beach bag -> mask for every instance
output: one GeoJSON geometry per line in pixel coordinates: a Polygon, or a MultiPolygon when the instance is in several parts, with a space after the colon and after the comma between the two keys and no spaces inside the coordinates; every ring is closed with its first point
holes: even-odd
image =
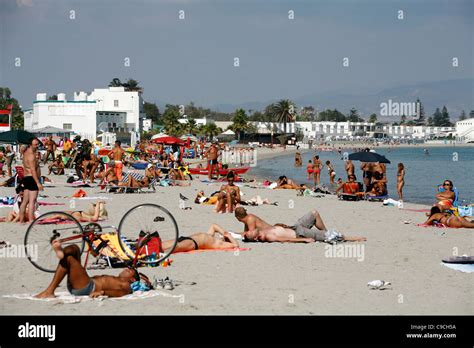
{"type": "MultiPolygon", "coordinates": [[[[141,251],[140,255],[150,255],[154,253],[154,254],[159,255],[159,254],[162,250],[162,244],[161,239],[158,233],[156,233],[157,235],[152,237],[141,251]]],[[[145,236],[140,236],[137,241],[137,249],[140,244],[144,237],[145,236]]]]}
{"type": "Polygon", "coordinates": [[[79,189],[79,190],[75,192],[72,196],[72,197],[77,198],[85,197],[87,196],[86,192],[81,189],[79,189]]]}

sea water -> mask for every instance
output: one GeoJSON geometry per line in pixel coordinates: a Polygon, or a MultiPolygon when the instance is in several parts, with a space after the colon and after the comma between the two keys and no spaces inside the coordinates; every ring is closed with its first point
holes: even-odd
{"type": "MultiPolygon", "coordinates": [[[[404,201],[425,204],[433,204],[438,185],[442,184],[445,179],[451,180],[460,193],[460,201],[466,203],[474,203],[474,147],[462,146],[436,147],[426,147],[427,153],[421,145],[414,147],[377,148],[376,152],[384,156],[392,162],[387,165],[387,175],[389,196],[398,200],[396,188],[397,178],[397,164],[401,162],[405,167],[405,185],[403,189],[404,201]]],[[[352,149],[341,149],[342,153],[310,150],[302,150],[303,166],[296,168],[294,164],[294,153],[266,160],[258,160],[257,167],[252,168],[248,174],[275,180],[283,174],[297,183],[313,184],[313,179],[307,180],[306,166],[315,154],[319,155],[324,167],[321,172],[321,182],[329,185],[328,171],[325,162],[330,160],[336,172],[336,179],[341,178],[345,181],[347,177],[344,167],[345,163],[343,159],[344,152],[352,153],[352,149]]],[[[357,181],[362,181],[362,172],[360,168],[361,162],[353,161],[357,181]]]]}

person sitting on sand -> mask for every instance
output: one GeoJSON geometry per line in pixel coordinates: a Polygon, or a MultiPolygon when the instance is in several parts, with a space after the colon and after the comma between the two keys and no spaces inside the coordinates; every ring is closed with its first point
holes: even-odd
{"type": "Polygon", "coordinates": [[[104,184],[111,185],[117,186],[119,183],[118,177],[116,175],[115,167],[115,163],[114,161],[110,161],[108,165],[108,169],[105,171],[101,173],[99,173],[101,180],[98,186],[105,187],[104,184]]]}
{"type": "MultiPolygon", "coordinates": [[[[245,241],[274,242],[279,242],[300,243],[298,242],[310,243],[316,241],[327,241],[327,231],[323,221],[320,215],[316,209],[312,210],[299,219],[294,226],[290,226],[280,223],[273,225],[268,224],[260,218],[252,214],[248,214],[244,208],[241,207],[236,209],[235,214],[237,220],[244,223],[245,229],[242,235],[245,241]],[[316,226],[316,229],[311,228],[316,226]]],[[[365,241],[366,237],[352,237],[341,235],[341,241],[365,241]]]]}
{"type": "Polygon", "coordinates": [[[382,196],[386,196],[388,192],[387,189],[387,181],[383,174],[379,172],[374,172],[372,178],[371,186],[371,190],[367,192],[366,193],[367,196],[376,197],[382,196]]]}
{"type": "Polygon", "coordinates": [[[456,216],[449,213],[442,212],[438,206],[431,207],[430,215],[428,219],[424,224],[427,225],[431,225],[442,224],[447,227],[454,228],[474,228],[474,221],[470,221],[465,218],[466,217],[456,216]]]}
{"type": "Polygon", "coordinates": [[[453,185],[452,181],[448,180],[445,180],[442,186],[444,190],[440,192],[435,196],[438,202],[434,205],[438,207],[441,211],[448,210],[453,207],[453,203],[455,199],[455,193],[453,190],[453,185]]]}
{"type": "MultiPolygon", "coordinates": [[[[212,224],[207,232],[208,233],[195,233],[189,236],[179,236],[178,241],[173,253],[190,251],[194,250],[215,249],[234,249],[239,247],[238,242],[232,237],[230,233],[226,231],[220,226],[216,224],[212,224]]],[[[162,241],[162,247],[165,252],[173,247],[174,240],[162,241]]]]}
{"type": "Polygon", "coordinates": [[[48,167],[49,171],[48,170],[48,175],[51,175],[52,172],[57,175],[63,175],[65,166],[62,159],[62,155],[58,155],[48,167]]]}
{"type": "Polygon", "coordinates": [[[340,186],[335,190],[336,194],[338,194],[342,189],[342,193],[349,194],[357,194],[359,191],[359,184],[355,181],[356,179],[355,175],[349,175],[348,177],[348,181],[344,183],[340,184],[340,186]]]}
{"type": "Polygon", "coordinates": [[[234,184],[235,175],[233,171],[229,171],[226,177],[227,179],[227,184],[222,186],[219,193],[218,197],[218,201],[216,207],[214,211],[218,213],[232,213],[238,203],[240,203],[241,198],[240,191],[239,187],[234,184]]]}
{"type": "Polygon", "coordinates": [[[55,291],[65,277],[67,276],[67,288],[70,293],[75,296],[83,296],[96,297],[100,296],[117,297],[121,297],[132,293],[131,284],[137,281],[141,281],[147,284],[151,288],[151,284],[148,278],[144,275],[131,268],[126,268],[117,276],[102,275],[90,277],[85,269],[81,264],[81,251],[75,243],[67,246],[63,249],[59,241],[56,240],[51,244],[59,260],[58,266],[51,282],[45,290],[35,296],[37,298],[55,298],[55,291]]]}
{"type": "MultiPolygon", "coordinates": [[[[98,201],[95,203],[90,203],[88,210],[72,211],[65,211],[64,213],[70,214],[80,222],[96,222],[101,220],[105,220],[108,216],[108,212],[105,207],[105,201],[98,201]]],[[[64,218],[65,215],[59,214],[49,217],[52,219],[59,219],[64,218]]]]}
{"type": "MultiPolygon", "coordinates": [[[[7,216],[5,221],[8,222],[12,222],[14,223],[19,222],[19,214],[21,203],[23,199],[24,192],[24,188],[22,185],[18,185],[15,190],[16,192],[16,196],[13,204],[13,208],[11,212],[9,212],[7,216]]],[[[36,203],[34,214],[35,219],[41,215],[41,214],[39,210],[39,205],[40,204],[36,203]]],[[[30,208],[28,203],[26,210],[27,212],[25,218],[25,222],[29,222],[28,217],[28,212],[30,208]]]]}

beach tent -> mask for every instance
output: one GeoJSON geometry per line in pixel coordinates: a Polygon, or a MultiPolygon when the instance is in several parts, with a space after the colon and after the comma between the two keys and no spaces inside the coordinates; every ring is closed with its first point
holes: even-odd
{"type": "Polygon", "coordinates": [[[160,133],[153,135],[151,138],[151,140],[153,140],[163,137],[167,137],[168,135],[164,133],[160,133]]]}
{"type": "Polygon", "coordinates": [[[0,143],[21,144],[28,144],[35,135],[29,132],[23,130],[17,129],[9,131],[3,132],[0,133],[0,143]]]}

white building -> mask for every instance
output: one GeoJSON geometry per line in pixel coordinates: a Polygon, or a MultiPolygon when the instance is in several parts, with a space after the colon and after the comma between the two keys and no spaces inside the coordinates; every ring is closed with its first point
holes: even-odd
{"type": "Polygon", "coordinates": [[[74,93],[74,100],[67,100],[64,93],[57,94],[58,100],[47,100],[47,93],[38,93],[36,99],[33,103],[33,111],[24,114],[25,130],[32,130],[49,126],[72,130],[77,134],[90,140],[96,140],[99,131],[117,133],[117,139],[132,145],[139,139],[139,134],[142,128],[141,121],[144,117],[143,110],[143,101],[140,93],[136,91],[125,91],[124,87],[110,87],[103,89],[96,89],[89,95],[84,92],[74,93]]]}
{"type": "Polygon", "coordinates": [[[456,141],[461,143],[465,143],[474,142],[474,118],[471,118],[467,119],[456,122],[456,141]]]}

